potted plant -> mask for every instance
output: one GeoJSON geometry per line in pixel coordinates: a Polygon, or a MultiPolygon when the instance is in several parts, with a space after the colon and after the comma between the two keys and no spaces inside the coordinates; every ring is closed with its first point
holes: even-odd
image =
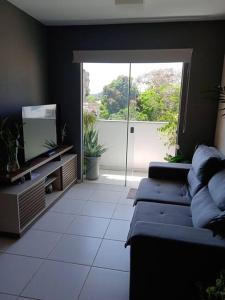
{"type": "Polygon", "coordinates": [[[98,179],[99,175],[99,159],[101,156],[106,150],[103,145],[99,144],[98,139],[98,132],[94,127],[95,122],[96,120],[96,116],[92,113],[85,112],[84,115],[84,155],[86,166],[86,178],[89,180],[94,180],[98,179]]]}
{"type": "Polygon", "coordinates": [[[204,288],[202,284],[198,283],[199,289],[200,294],[198,298],[202,300],[225,300],[225,270],[222,270],[219,275],[215,282],[215,284],[206,288],[204,288]]]}
{"type": "Polygon", "coordinates": [[[209,100],[213,99],[217,101],[222,106],[219,106],[219,110],[222,111],[222,117],[225,117],[225,106],[224,108],[225,100],[225,86],[219,85],[209,90],[204,91],[205,97],[208,97],[205,99],[209,99],[209,100]]]}
{"type": "Polygon", "coordinates": [[[10,128],[6,126],[6,125],[8,118],[4,118],[0,120],[0,140],[5,148],[6,149],[6,153],[8,157],[8,161],[6,167],[8,173],[16,172],[16,171],[20,169],[20,166],[18,160],[18,152],[19,148],[22,148],[19,142],[20,138],[20,135],[21,125],[17,123],[15,124],[14,128],[10,128]]]}
{"type": "Polygon", "coordinates": [[[174,155],[166,154],[166,156],[164,158],[165,161],[172,163],[189,163],[191,162],[187,159],[185,159],[185,157],[181,154],[177,154],[173,156],[174,155]]]}

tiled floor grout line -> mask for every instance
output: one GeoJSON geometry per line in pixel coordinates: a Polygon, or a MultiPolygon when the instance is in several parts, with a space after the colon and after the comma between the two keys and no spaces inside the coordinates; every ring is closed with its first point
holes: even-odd
{"type": "MultiPolygon", "coordinates": [[[[22,294],[31,281],[35,276],[40,269],[43,264],[44,264],[47,259],[43,258],[39,258],[43,260],[40,265],[36,272],[34,272],[34,275],[33,273],[31,278],[27,283],[19,295],[23,295],[22,294]]],[[[50,251],[46,258],[49,258],[49,256],[56,247],[61,239],[63,238],[64,234],[61,235],[63,236],[60,236],[52,250],[50,251]]]]}
{"type": "Polygon", "coordinates": [[[24,296],[19,295],[18,297],[19,297],[25,300],[29,299],[36,300],[40,300],[40,297],[39,299],[37,298],[30,297],[28,298],[24,296]]]}
{"type": "MultiPolygon", "coordinates": [[[[77,213],[70,214],[62,212],[53,211],[54,213],[66,215],[82,216],[91,217],[105,219],[111,219],[111,218],[96,216],[91,215],[87,214],[83,214],[77,213]]],[[[130,219],[125,219],[112,217],[113,220],[117,220],[130,221],[130,219]]],[[[122,206],[132,207],[132,206],[124,204],[123,203],[122,206]]],[[[118,205],[120,205],[122,204],[118,203],[118,205]]],[[[117,204],[116,205],[117,207],[117,204]]]]}
{"type": "MultiPolygon", "coordinates": [[[[117,201],[111,216],[109,220],[109,222],[102,239],[100,245],[94,258],[91,266],[87,276],[81,289],[79,294],[78,299],[79,300],[86,283],[90,273],[93,268],[93,267],[97,267],[95,266],[93,266],[96,258],[98,254],[103,242],[105,239],[106,234],[108,230],[112,220],[112,218],[115,212],[117,207],[120,200],[120,197],[118,201],[117,201]]],[[[101,268],[104,269],[110,269],[108,268],[101,268]]],[[[117,271],[119,271],[118,269],[117,271]]]]}
{"type": "MultiPolygon", "coordinates": [[[[103,238],[102,238],[97,251],[95,256],[93,260],[91,265],[89,266],[90,268],[88,273],[83,284],[77,299],[79,299],[82,291],[84,287],[90,272],[91,272],[91,270],[93,266],[95,260],[98,254],[98,253],[103,241],[103,238]]],[[[53,249],[52,249],[47,257],[47,258],[51,260],[50,257],[49,257],[56,247],[59,242],[60,241],[58,241],[53,249]]],[[[106,234],[106,232],[108,229],[109,225],[111,221],[111,217],[110,220],[106,229],[105,232],[106,234]]],[[[88,201],[84,201],[86,202],[84,206],[82,207],[81,211],[82,211],[89,200],[88,201]]],[[[66,234],[65,232],[63,235],[62,233],[62,237],[58,240],[61,240],[66,234]]],[[[115,207],[112,214],[112,216],[115,210],[116,206],[115,207]]],[[[79,212],[77,215],[79,216],[79,212]]],[[[104,237],[105,234],[103,236],[104,237]]],[[[75,218],[74,219],[75,221],[75,218]]]]}
{"type": "MultiPolygon", "coordinates": [[[[124,188],[126,188],[125,185],[104,183],[100,182],[91,182],[87,180],[85,180],[80,184],[83,185],[92,185],[96,187],[94,189],[98,190],[100,189],[104,190],[104,188],[99,188],[99,187],[96,189],[97,186],[102,185],[107,186],[107,191],[116,191],[120,192],[123,191],[124,188]],[[113,186],[114,187],[116,186],[122,188],[119,190],[114,190],[116,189],[111,187],[113,186]]],[[[80,186],[78,185],[79,187],[77,188],[80,188],[80,186]]]]}
{"type": "MultiPolygon", "coordinates": [[[[64,200],[70,200],[76,202],[74,201],[88,202],[101,203],[116,204],[117,202],[118,201],[106,201],[90,200],[79,199],[67,198],[61,198],[64,200]]],[[[122,204],[120,205],[124,205],[131,206],[133,205],[127,204],[120,203],[122,204]]],[[[118,202],[120,202],[121,201],[119,198],[118,202]]],[[[70,213],[64,213],[67,214],[72,214],[70,213]]],[[[54,207],[53,205],[52,209],[54,207]]],[[[133,200],[132,198],[131,200],[133,200]]],[[[55,212],[57,212],[56,210],[55,212]]]]}
{"type": "MultiPolygon", "coordinates": [[[[48,255],[47,258],[49,258],[49,257],[53,251],[54,251],[60,240],[62,240],[65,235],[67,235],[67,233],[62,233],[62,235],[59,239],[59,241],[57,241],[56,245],[55,245],[48,255]]],[[[79,213],[79,212],[75,215],[77,216],[81,216],[79,213]]],[[[80,209],[83,210],[85,206],[85,205],[80,209]]],[[[77,218],[75,217],[73,221],[77,218]]],[[[85,201],[85,202],[89,202],[87,201],[89,200],[85,201]]],[[[71,223],[70,226],[72,223],[71,221],[71,223]]]]}
{"type": "MultiPolygon", "coordinates": [[[[7,252],[7,250],[0,250],[0,252],[16,256],[20,256],[25,257],[37,259],[41,260],[40,265],[37,269],[32,275],[30,279],[19,294],[20,295],[14,295],[12,296],[21,297],[27,299],[22,294],[27,287],[39,271],[40,269],[46,261],[62,262],[63,263],[82,266],[89,267],[89,271],[88,272],[77,299],[76,300],[80,299],[80,297],[84,288],[90,273],[93,268],[98,268],[98,269],[118,271],[120,272],[129,273],[130,271],[121,270],[117,268],[115,269],[107,267],[95,266],[94,267],[94,263],[104,241],[104,240],[108,240],[120,242],[124,242],[126,241],[110,238],[106,238],[106,235],[112,220],[131,221],[127,219],[117,218],[113,217],[115,212],[119,205],[122,205],[130,207],[130,205],[128,204],[121,203],[121,201],[124,196],[124,191],[119,191],[103,189],[94,189],[94,191],[100,191],[105,192],[110,191],[115,192],[119,194],[120,192],[120,196],[117,201],[112,202],[106,201],[96,201],[90,200],[91,194],[88,198],[87,196],[88,200],[73,199],[74,201],[79,200],[84,202],[82,208],[75,213],[66,213],[58,211],[49,210],[49,212],[71,216],[73,216],[72,220],[69,223],[66,227],[64,231],[67,231],[74,221],[80,216],[84,216],[92,218],[96,218],[109,220],[108,224],[106,228],[102,237],[95,237],[82,234],[76,234],[65,232],[52,231],[43,229],[34,228],[29,230],[41,231],[44,232],[56,233],[60,234],[59,238],[53,248],[48,253],[47,257],[37,257],[26,255],[7,252]],[[51,259],[50,256],[55,249],[62,240],[64,236],[80,236],[98,239],[101,240],[96,253],[92,262],[90,265],[73,262],[65,261],[61,260],[51,259]],[[84,209],[88,202],[113,204],[115,205],[112,212],[111,216],[109,218],[96,216],[91,215],[82,213],[84,209]]],[[[38,299],[30,297],[35,300],[38,299]]],[[[72,200],[71,198],[66,198],[72,200]]]]}
{"type": "MultiPolygon", "coordinates": [[[[58,260],[50,258],[43,258],[30,256],[18,254],[9,253],[5,253],[14,256],[24,257],[29,258],[42,260],[43,262],[45,261],[62,262],[62,263],[75,265],[88,267],[92,267],[92,265],[84,264],[76,262],[65,261],[63,260],[58,260]]],[[[131,271],[120,270],[122,269],[117,269],[106,267],[97,266],[93,266],[93,267],[101,269],[113,270],[123,272],[128,273],[131,271]]],[[[0,291],[0,295],[2,293],[4,293],[0,291]]],[[[100,239],[103,240],[105,239],[100,239]]],[[[19,296],[21,295],[16,295],[19,296]]]]}
{"type": "MultiPolygon", "coordinates": [[[[73,213],[68,213],[57,211],[56,212],[53,208],[52,211],[48,211],[51,212],[53,212],[61,214],[70,215],[86,216],[93,217],[97,217],[95,216],[93,216],[82,213],[83,208],[84,209],[88,202],[95,203],[99,203],[97,204],[104,203],[105,203],[117,205],[117,202],[112,203],[110,202],[102,202],[98,201],[84,200],[80,200],[78,201],[82,201],[86,202],[83,206],[79,212],[73,213]]],[[[100,217],[98,216],[99,218],[110,219],[106,217],[100,217]]],[[[73,201],[79,200],[77,199],[73,201]]]]}
{"type": "Polygon", "coordinates": [[[85,280],[82,286],[79,294],[76,300],[77,300],[79,299],[85,285],[89,275],[91,271],[95,260],[98,254],[98,253],[103,241],[103,238],[102,238],[99,246],[95,256],[94,257],[94,258],[91,265],[90,264],[90,268],[85,280]]]}
{"type": "MultiPolygon", "coordinates": [[[[126,240],[111,238],[105,237],[105,236],[107,232],[105,232],[103,237],[96,236],[84,234],[73,233],[63,232],[53,231],[41,229],[32,229],[30,230],[37,231],[52,233],[55,233],[63,235],[63,234],[71,236],[76,236],[92,238],[99,239],[103,239],[115,241],[126,242],[126,240]]],[[[104,220],[109,220],[109,224],[110,226],[111,221],[118,221],[129,222],[128,220],[114,219],[106,219],[104,220]]],[[[0,252],[5,252],[4,250],[0,250],[0,252]]],[[[108,227],[107,228],[108,230],[108,227]]]]}
{"type": "MultiPolygon", "coordinates": [[[[91,215],[87,214],[81,214],[75,213],[77,214],[71,214],[60,212],[55,212],[58,214],[69,215],[80,216],[84,216],[97,218],[106,219],[111,219],[111,218],[96,216],[91,215]]],[[[120,220],[129,221],[131,220],[125,219],[112,217],[112,219],[116,220],[120,220]]],[[[121,206],[126,206],[131,207],[130,205],[123,205],[121,206]]],[[[120,205],[119,203],[118,205],[120,205]]]]}
{"type": "MultiPolygon", "coordinates": [[[[98,254],[104,240],[105,235],[110,225],[112,218],[113,215],[116,208],[116,205],[112,213],[111,218],[109,218],[109,222],[104,234],[98,249],[94,258],[91,266],[87,276],[81,289],[77,299],[75,300],[79,300],[85,285],[87,281],[89,275],[92,269],[96,258],[98,254]]],[[[104,267],[103,269],[105,269],[104,267]]]]}
{"type": "MultiPolygon", "coordinates": [[[[20,295],[12,294],[8,293],[0,292],[0,296],[3,295],[12,296],[18,298],[19,297],[25,300],[28,299],[28,298],[20,295]]],[[[29,299],[36,300],[41,300],[36,298],[31,297],[30,296],[29,299]]]]}
{"type": "Polygon", "coordinates": [[[41,267],[44,263],[44,259],[40,259],[43,261],[40,263],[40,265],[37,269],[32,275],[30,279],[24,287],[19,294],[19,296],[21,296],[23,292],[24,292],[26,288],[29,284],[31,281],[35,276],[37,274],[41,267]]]}
{"type": "MultiPolygon", "coordinates": [[[[21,298],[25,300],[29,299],[28,298],[23,296],[18,296],[21,298]]],[[[39,300],[41,299],[30,297],[29,298],[30,299],[35,300],[39,300]]]]}

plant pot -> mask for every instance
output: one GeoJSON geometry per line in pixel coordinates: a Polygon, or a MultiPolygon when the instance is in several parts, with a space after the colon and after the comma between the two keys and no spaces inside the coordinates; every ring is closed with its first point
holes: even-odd
{"type": "Polygon", "coordinates": [[[16,147],[9,153],[8,154],[8,160],[7,167],[6,165],[7,171],[8,173],[12,173],[17,171],[21,168],[20,167],[18,160],[18,147],[16,147]]]}
{"type": "Polygon", "coordinates": [[[87,161],[86,170],[86,179],[91,180],[97,180],[99,176],[99,157],[86,157],[86,163],[87,161]]]}

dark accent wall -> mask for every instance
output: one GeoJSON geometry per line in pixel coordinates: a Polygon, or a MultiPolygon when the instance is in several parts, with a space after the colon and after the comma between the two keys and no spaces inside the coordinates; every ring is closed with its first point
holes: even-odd
{"type": "Polygon", "coordinates": [[[33,105],[44,104],[48,100],[47,93],[47,54],[46,31],[46,27],[18,9],[5,0],[0,0],[0,115],[20,115],[22,105],[33,105]]]}
{"type": "Polygon", "coordinates": [[[194,48],[190,76],[189,98],[187,110],[187,124],[185,133],[179,132],[179,142],[182,152],[190,157],[196,144],[204,142],[204,143],[213,144],[217,112],[217,102],[212,100],[208,100],[203,92],[211,88],[220,83],[224,53],[224,38],[225,22],[217,22],[195,22],[163,23],[116,25],[88,26],[48,27],[49,80],[49,94],[52,102],[61,103],[62,118],[68,122],[69,132],[68,137],[70,142],[74,144],[78,153],[81,151],[81,108],[80,69],[78,64],[72,64],[72,50],[79,50],[150,49],[187,48],[194,48]]]}

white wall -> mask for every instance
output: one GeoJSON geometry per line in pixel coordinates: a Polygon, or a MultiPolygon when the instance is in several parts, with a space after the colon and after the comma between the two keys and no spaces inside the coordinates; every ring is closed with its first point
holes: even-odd
{"type": "MultiPolygon", "coordinates": [[[[221,110],[218,110],[217,124],[215,138],[215,145],[224,155],[225,153],[225,116],[223,117],[221,116],[222,114],[221,110]]],[[[225,86],[225,58],[224,61],[224,65],[222,78],[221,82],[222,86],[225,86]]],[[[224,108],[225,106],[224,104],[220,104],[219,109],[224,108]]],[[[225,111],[224,112],[225,114],[225,111]]]]}
{"type": "MultiPolygon", "coordinates": [[[[174,155],[175,153],[175,147],[171,147],[165,146],[166,138],[161,136],[158,129],[163,126],[166,122],[150,122],[130,121],[130,127],[134,127],[134,133],[129,133],[128,156],[128,168],[138,170],[146,170],[150,161],[163,161],[166,154],[167,153],[174,155]]],[[[96,126],[99,132],[99,142],[105,146],[107,150],[102,156],[100,162],[102,168],[109,169],[121,170],[125,168],[126,158],[126,148],[127,126],[126,121],[117,121],[97,120],[96,126]]]]}

